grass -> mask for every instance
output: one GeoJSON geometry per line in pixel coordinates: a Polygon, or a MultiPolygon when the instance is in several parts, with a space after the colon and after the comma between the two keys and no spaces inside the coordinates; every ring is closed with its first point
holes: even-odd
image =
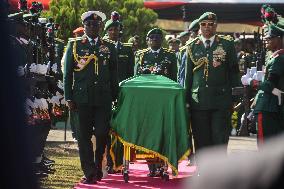
{"type": "Polygon", "coordinates": [[[46,144],[45,151],[46,156],[51,159],[55,160],[55,164],[54,167],[57,171],[53,174],[48,174],[50,175],[46,178],[40,180],[41,188],[46,189],[68,189],[73,188],[76,183],[78,183],[83,174],[81,170],[78,151],[77,149],[77,145],[78,144],[74,143],[51,142],[46,144]]]}

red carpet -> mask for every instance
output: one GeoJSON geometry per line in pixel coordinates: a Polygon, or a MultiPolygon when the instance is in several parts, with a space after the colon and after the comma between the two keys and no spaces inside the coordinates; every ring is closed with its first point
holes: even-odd
{"type": "MultiPolygon", "coordinates": [[[[173,188],[177,189],[182,188],[183,181],[188,177],[192,175],[197,168],[194,166],[186,166],[187,162],[184,161],[179,164],[179,173],[178,177],[173,178],[170,174],[170,181],[164,181],[159,177],[151,178],[147,176],[148,172],[148,168],[147,164],[130,164],[129,182],[125,183],[121,174],[109,175],[104,179],[96,185],[86,185],[79,183],[73,189],[131,189],[135,188],[152,189],[168,189],[173,188]]],[[[171,173],[171,169],[167,170],[171,173]]]]}

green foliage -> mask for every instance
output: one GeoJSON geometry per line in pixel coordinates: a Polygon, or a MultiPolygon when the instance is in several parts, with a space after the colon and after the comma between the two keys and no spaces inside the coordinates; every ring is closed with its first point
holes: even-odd
{"type": "MultiPolygon", "coordinates": [[[[112,11],[116,11],[120,13],[124,27],[123,34],[124,32],[122,41],[126,41],[132,36],[136,34],[140,36],[144,39],[149,29],[153,28],[155,23],[157,19],[157,14],[153,10],[144,8],[143,0],[52,0],[50,4],[50,10],[43,13],[43,15],[53,17],[56,23],[60,24],[60,29],[58,32],[58,37],[66,40],[70,37],[73,37],[72,31],[78,27],[82,25],[80,17],[83,12],[90,10],[97,10],[105,13],[109,20],[112,11]]],[[[143,44],[142,45],[146,45],[144,40],[142,40],[143,44]]]]}

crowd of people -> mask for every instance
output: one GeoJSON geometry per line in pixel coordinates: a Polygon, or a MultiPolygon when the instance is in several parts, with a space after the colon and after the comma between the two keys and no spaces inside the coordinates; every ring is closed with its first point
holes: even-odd
{"type": "MultiPolygon", "coordinates": [[[[29,84],[26,88],[26,110],[29,132],[33,139],[33,163],[35,173],[40,177],[45,176],[53,172],[52,166],[55,162],[44,155],[44,146],[52,121],[66,113],[68,108],[73,137],[78,143],[81,166],[84,176],[81,181],[84,184],[95,184],[103,178],[102,166],[103,156],[107,150],[107,170],[109,174],[116,174],[123,161],[114,162],[110,154],[112,138],[110,132],[110,124],[112,109],[116,105],[119,93],[119,83],[124,80],[140,74],[151,74],[162,75],[180,84],[185,90],[186,94],[185,99],[191,125],[188,132],[192,134],[194,145],[188,147],[191,151],[197,153],[202,149],[218,145],[226,146],[229,140],[232,112],[234,105],[241,101],[240,96],[232,96],[232,89],[242,86],[254,90],[250,109],[256,118],[256,130],[259,143],[263,143],[268,138],[283,132],[284,128],[284,93],[284,49],[284,22],[282,16],[275,14],[274,20],[264,17],[264,42],[267,53],[265,64],[261,65],[261,70],[254,59],[253,52],[246,52],[242,45],[244,41],[235,36],[225,36],[217,33],[218,19],[216,14],[212,12],[205,12],[197,19],[192,22],[187,30],[168,40],[168,48],[161,47],[166,36],[161,28],[150,29],[145,37],[148,46],[142,49],[139,42],[144,38],[134,35],[127,43],[120,41],[123,34],[123,25],[117,12],[112,12],[111,18],[104,23],[106,15],[99,11],[86,11],[81,16],[82,26],[74,30],[74,38],[69,39],[64,52],[62,42],[57,38],[53,64],[28,64],[29,60],[23,47],[29,44],[25,31],[25,25],[22,21],[32,16],[21,13],[9,15],[9,19],[15,29],[10,40],[14,43],[14,51],[23,55],[18,67],[18,75],[29,84]],[[93,134],[96,138],[96,149],[94,153],[92,139],[93,134]],[[55,85],[50,84],[50,78],[55,78],[55,85]],[[101,35],[102,29],[106,35],[101,35]],[[36,92],[32,86],[36,86],[36,92]]],[[[149,177],[161,176],[161,164],[151,164],[149,166],[149,177]]],[[[270,6],[265,5],[261,8],[264,16],[266,11],[274,11],[270,6]]],[[[45,58],[50,61],[53,54],[50,50],[45,58]]],[[[248,119],[245,113],[243,119],[248,119]]],[[[38,58],[30,63],[37,62],[38,58]]],[[[41,23],[47,24],[43,19],[41,23]]],[[[194,156],[189,156],[189,161],[194,156]]]]}

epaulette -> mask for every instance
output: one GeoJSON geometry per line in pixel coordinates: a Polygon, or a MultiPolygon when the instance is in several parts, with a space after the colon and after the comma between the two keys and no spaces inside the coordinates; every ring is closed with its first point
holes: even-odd
{"type": "Polygon", "coordinates": [[[162,48],[164,51],[172,53],[175,53],[175,51],[167,48],[162,48]]]}
{"type": "Polygon", "coordinates": [[[82,40],[82,37],[77,37],[75,38],[68,38],[68,41],[72,42],[80,40],[82,40]]]}
{"type": "Polygon", "coordinates": [[[275,58],[284,54],[284,49],[281,49],[275,52],[271,55],[274,59],[275,58]]]}
{"type": "Polygon", "coordinates": [[[219,37],[226,40],[230,41],[234,41],[234,38],[232,36],[228,35],[224,36],[226,35],[218,35],[218,37],[219,37]]]}
{"type": "Polygon", "coordinates": [[[127,46],[132,47],[133,45],[133,43],[121,43],[125,46],[127,46]]]}
{"type": "Polygon", "coordinates": [[[115,42],[114,41],[107,38],[102,38],[102,40],[110,43],[115,44],[115,42]]]}
{"type": "Polygon", "coordinates": [[[136,55],[138,56],[150,50],[150,48],[145,48],[147,49],[144,49],[136,51],[136,55]]]}
{"type": "Polygon", "coordinates": [[[188,45],[186,43],[185,45],[179,48],[180,53],[181,52],[186,49],[188,45]]]}
{"type": "Polygon", "coordinates": [[[65,41],[64,40],[59,38],[55,38],[56,41],[63,43],[65,43],[65,41]]]}

